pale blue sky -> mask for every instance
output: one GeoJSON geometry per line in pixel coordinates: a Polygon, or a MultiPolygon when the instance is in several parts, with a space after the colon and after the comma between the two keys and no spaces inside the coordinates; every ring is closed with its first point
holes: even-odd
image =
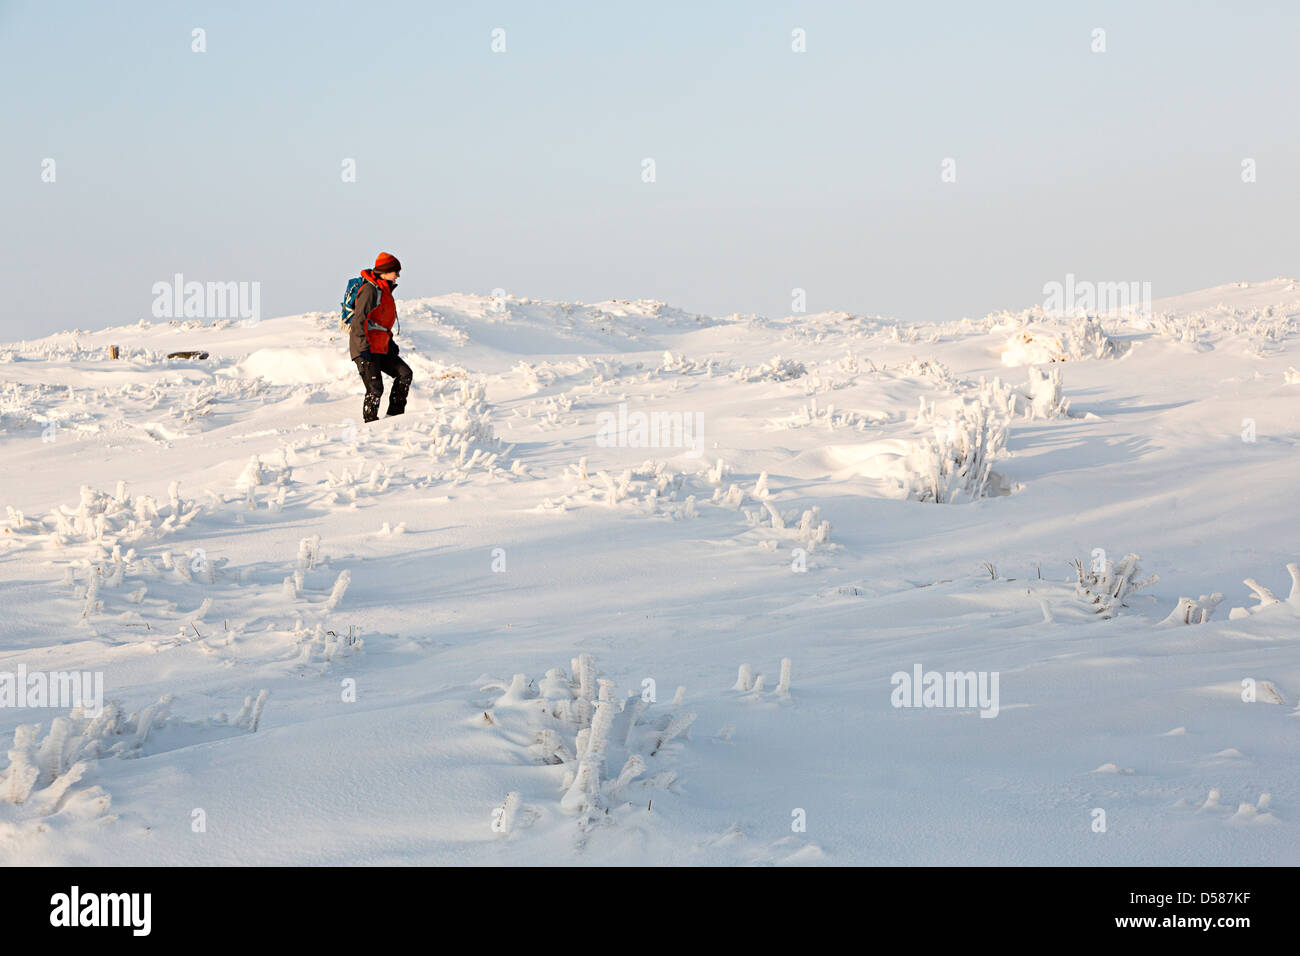
{"type": "Polygon", "coordinates": [[[506,291],[565,300],[654,297],[696,312],[789,314],[792,287],[806,288],[808,310],[841,309],[924,322],[1034,304],[1050,280],[1150,281],[1157,297],[1230,281],[1297,274],[1300,155],[1296,148],[1300,4],[1252,2],[976,3],[692,2],[291,3],[285,2],[0,2],[2,285],[0,340],[132,321],[150,314],[152,284],[180,272],[193,281],[261,281],[264,316],[335,307],[346,280],[383,248],[404,260],[403,295],[506,291]],[[207,30],[207,53],[190,52],[192,28],[207,30]],[[358,182],[341,182],[342,158],[357,159],[358,182]],[[1242,158],[1257,160],[1258,182],[1241,182],[1242,158]],[[491,53],[491,30],[505,28],[507,53],[491,53]],[[940,182],[943,158],[956,159],[957,183],[940,182]],[[642,158],[656,159],[657,183],[641,182],[642,158]],[[1090,52],[1093,28],[1105,28],[1107,53],[1090,52]],[[807,53],[791,52],[793,28],[807,30],[807,53]],[[44,158],[56,159],[57,182],[40,182],[44,158]]]}

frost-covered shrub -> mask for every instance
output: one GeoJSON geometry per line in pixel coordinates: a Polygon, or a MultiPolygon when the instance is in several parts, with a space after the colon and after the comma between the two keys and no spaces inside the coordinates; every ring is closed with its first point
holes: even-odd
{"type": "Polygon", "coordinates": [[[809,545],[825,543],[829,542],[830,528],[830,522],[820,518],[820,506],[815,506],[803,512],[795,529],[795,540],[809,545]]]}
{"type": "Polygon", "coordinates": [[[880,371],[870,357],[865,357],[866,370],[853,351],[847,350],[845,356],[838,361],[838,368],[851,377],[855,377],[862,372],[868,370],[875,373],[880,371]]]}
{"type": "Polygon", "coordinates": [[[1164,313],[1154,313],[1145,317],[1147,326],[1158,333],[1169,337],[1176,341],[1188,344],[1196,344],[1198,340],[1198,331],[1201,325],[1198,316],[1175,316],[1164,313]]]}
{"type": "Polygon", "coordinates": [[[1004,383],[996,376],[991,383],[980,378],[978,395],[980,403],[1004,410],[1009,417],[1023,417],[1027,419],[1050,419],[1068,416],[1069,402],[1063,396],[1060,368],[1056,367],[1045,371],[1031,366],[1027,369],[1028,380],[1024,386],[1014,386],[1004,383]]]}
{"type": "Polygon", "coordinates": [[[1181,596],[1176,607],[1160,624],[1165,625],[1205,623],[1211,618],[1216,608],[1223,601],[1223,594],[1217,592],[1211,595],[1202,595],[1196,600],[1181,596]]]}
{"type": "Polygon", "coordinates": [[[1117,358],[1126,351],[1126,345],[1107,335],[1099,320],[1089,317],[1079,319],[1079,323],[1065,334],[1067,357],[1071,360],[1117,358]]]}
{"type": "MultiPolygon", "coordinates": [[[[761,509],[744,509],[748,524],[753,528],[769,528],[779,533],[778,537],[804,546],[810,551],[820,544],[829,544],[831,528],[830,522],[821,518],[820,507],[816,506],[802,511],[792,510],[783,513],[769,496],[765,495],[757,501],[761,509]]],[[[772,551],[779,549],[778,541],[769,537],[760,542],[760,546],[772,551]]],[[[737,486],[732,485],[733,491],[739,492],[737,486]]]]}
{"type": "Polygon", "coordinates": [[[195,735],[228,736],[232,732],[256,732],[269,691],[263,690],[254,698],[249,696],[233,721],[224,714],[205,720],[185,720],[169,714],[174,697],[167,695],[129,716],[117,702],[107,702],[97,715],[87,715],[80,707],[51,721],[48,733],[41,739],[39,724],[20,725],[15,730],[7,768],[0,772],[0,795],[10,803],[24,804],[38,788],[46,788],[43,797],[58,796],[81,777],[89,762],[108,758],[129,758],[168,749],[165,742],[151,744],[151,739],[174,728],[182,731],[188,745],[195,735]]]}
{"type": "Polygon", "coordinates": [[[484,711],[479,726],[510,726],[522,721],[532,726],[530,752],[535,763],[564,769],[558,777],[560,808],[577,816],[580,829],[612,822],[607,812],[623,802],[625,792],[634,788],[660,790],[673,783],[674,771],[654,768],[667,744],[685,736],[696,715],[681,711],[685,690],[679,688],[666,713],[648,717],[654,704],[653,691],[617,699],[615,682],[599,676],[592,654],[582,654],[570,661],[571,678],[558,668],[549,669],[542,680],[530,683],[524,674],[516,674],[510,681],[492,680],[480,689],[501,691],[490,712],[484,711]]]}
{"type": "MultiPolygon", "coordinates": [[[[1252,591],[1258,603],[1253,609],[1239,607],[1233,608],[1229,615],[1232,619],[1248,616],[1266,607],[1283,603],[1272,590],[1249,577],[1243,581],[1252,591]]],[[[1292,581],[1291,589],[1285,603],[1300,612],[1300,564],[1292,562],[1286,565],[1292,581]]]]}
{"type": "Polygon", "coordinates": [[[950,387],[956,385],[956,380],[950,369],[943,363],[934,359],[923,360],[912,357],[908,362],[895,366],[888,366],[887,370],[906,377],[927,378],[950,387]]]}
{"type": "Polygon", "coordinates": [[[326,610],[334,610],[342,599],[350,583],[350,571],[344,569],[338,576],[333,587],[330,595],[326,601],[325,606],[326,610]]]}
{"type": "Polygon", "coordinates": [[[807,369],[803,364],[791,359],[785,359],[778,355],[773,357],[769,362],[765,363],[754,369],[746,367],[741,369],[740,376],[741,380],[748,382],[775,381],[786,381],[799,378],[807,374],[807,369]]]}
{"type": "MultiPolygon", "coordinates": [[[[947,425],[936,425],[933,436],[916,442],[906,464],[910,483],[907,494],[916,500],[939,503],[951,503],[963,497],[970,499],[984,497],[996,490],[997,479],[991,468],[992,462],[1005,451],[1007,429],[1005,421],[998,417],[996,410],[985,404],[963,402],[947,425]]],[[[926,416],[933,417],[933,406],[928,411],[917,416],[924,425],[926,416]]]]}
{"type": "Polygon", "coordinates": [[[349,657],[363,653],[364,641],[362,637],[354,633],[350,626],[348,634],[341,634],[331,629],[327,630],[322,622],[309,629],[300,623],[295,626],[294,637],[300,646],[299,657],[302,662],[328,663],[338,658],[349,657]]]}
{"type": "Polygon", "coordinates": [[[257,455],[253,455],[236,481],[236,489],[247,490],[255,488],[263,483],[263,477],[260,460],[257,455]]]}
{"type": "Polygon", "coordinates": [[[923,342],[931,344],[936,343],[941,339],[939,330],[933,328],[923,333],[920,326],[902,326],[896,323],[889,327],[889,338],[892,343],[914,343],[923,342]]]}
{"type": "Polygon", "coordinates": [[[698,717],[693,713],[680,713],[672,716],[667,725],[657,736],[654,749],[650,751],[650,756],[655,756],[663,746],[686,732],[698,717]]]}
{"type": "Polygon", "coordinates": [[[703,363],[686,359],[683,353],[676,353],[666,350],[663,354],[662,361],[658,371],[662,373],[673,373],[687,375],[702,373],[709,377],[713,376],[714,366],[714,361],[710,359],[703,363]]]}
{"type": "Polygon", "coordinates": [[[81,486],[79,505],[74,509],[63,505],[41,518],[30,518],[10,507],[6,523],[13,535],[60,547],[68,544],[134,542],[164,537],[188,526],[203,510],[179,495],[179,482],[172,482],[169,489],[170,509],[160,509],[151,496],[132,497],[125,494],[125,483],[119,481],[116,496],[88,486],[81,486]]]}
{"type": "Polygon", "coordinates": [[[1002,364],[1009,366],[1036,365],[1058,362],[1119,358],[1127,349],[1126,344],[1107,335],[1099,320],[1090,317],[1077,319],[1076,324],[1062,332],[1042,326],[1029,326],[1014,332],[1007,341],[1002,354],[1002,364]]]}
{"type": "Polygon", "coordinates": [[[458,388],[448,396],[442,396],[438,410],[443,420],[436,425],[439,433],[458,438],[462,443],[479,442],[488,443],[494,440],[490,406],[487,402],[485,385],[461,381],[458,388]]]}
{"type": "Polygon", "coordinates": [[[1180,343],[1208,347],[1209,341],[1229,335],[1247,339],[1254,355],[1274,354],[1282,348],[1286,338],[1300,329],[1300,317],[1293,313],[1280,312],[1270,305],[1262,308],[1240,308],[1223,302],[1211,309],[1175,314],[1158,312],[1142,317],[1136,324],[1180,343]]]}
{"type": "Polygon", "coordinates": [[[1023,413],[1026,418],[1041,419],[1064,417],[1068,415],[1069,402],[1063,396],[1061,381],[1061,370],[1057,368],[1045,371],[1030,366],[1028,370],[1028,382],[1017,392],[1022,401],[1017,404],[1016,410],[1023,413]]]}
{"type": "Polygon", "coordinates": [[[834,403],[821,408],[818,404],[817,399],[814,395],[805,406],[801,406],[793,416],[778,420],[777,423],[788,428],[796,428],[813,425],[825,427],[828,431],[838,428],[853,428],[865,431],[870,423],[866,417],[851,411],[837,411],[834,403]]]}
{"type": "Polygon", "coordinates": [[[297,567],[303,571],[314,570],[320,560],[320,548],[321,540],[319,534],[301,538],[297,558],[297,567]]]}
{"type": "Polygon", "coordinates": [[[1094,612],[1106,618],[1113,617],[1117,608],[1126,606],[1126,599],[1138,590],[1160,581],[1159,576],[1154,574],[1146,578],[1139,578],[1141,571],[1139,564],[1140,558],[1137,554],[1129,553],[1117,564],[1104,557],[1087,567],[1080,558],[1071,563],[1077,574],[1076,596],[1092,607],[1094,612]]]}
{"type": "MultiPolygon", "coordinates": [[[[601,470],[592,475],[584,458],[566,470],[566,476],[575,482],[577,489],[562,500],[546,499],[538,510],[563,512],[570,503],[599,503],[613,507],[631,507],[644,514],[661,516],[676,520],[697,518],[700,512],[696,505],[706,505],[744,513],[747,529],[769,527],[781,533],[778,537],[811,546],[829,543],[830,522],[822,518],[819,507],[781,512],[771,500],[766,473],[761,474],[751,490],[734,481],[726,481],[730,468],[720,459],[694,474],[674,472],[665,462],[646,461],[642,465],[625,470],[617,477],[601,470]],[[742,507],[750,499],[761,506],[757,509],[742,507]]],[[[776,542],[768,539],[765,545],[775,548],[776,542]]]]}
{"type": "MultiPolygon", "coordinates": [[[[755,676],[749,664],[745,663],[739,666],[738,675],[736,681],[732,686],[732,690],[748,694],[747,700],[758,700],[763,690],[764,680],[763,675],[755,676]]],[[[787,698],[789,694],[792,663],[790,658],[783,658],[781,662],[779,683],[774,692],[778,698],[787,698]]]]}

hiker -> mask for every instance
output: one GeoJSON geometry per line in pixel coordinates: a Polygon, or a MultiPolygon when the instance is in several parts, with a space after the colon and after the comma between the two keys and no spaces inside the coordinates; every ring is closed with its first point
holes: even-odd
{"type": "Polygon", "coordinates": [[[392,293],[401,269],[399,259],[382,251],[376,258],[373,269],[363,270],[355,288],[355,297],[352,301],[349,340],[351,358],[356,364],[366,390],[363,406],[363,421],[376,421],[383,392],[383,374],[393,377],[387,412],[388,416],[403,415],[412,378],[412,369],[401,359],[392,331],[396,318],[396,308],[392,293]]]}

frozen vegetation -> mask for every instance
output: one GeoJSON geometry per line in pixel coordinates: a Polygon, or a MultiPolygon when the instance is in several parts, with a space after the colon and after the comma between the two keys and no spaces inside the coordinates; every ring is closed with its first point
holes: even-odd
{"type": "Polygon", "coordinates": [[[648,300],[581,304],[459,294],[400,302],[402,355],[416,372],[408,415],[362,425],[360,388],[332,313],[310,313],[254,323],[145,322],[0,346],[0,740],[0,861],[7,864],[784,863],[1295,864],[1300,858],[1300,513],[1294,500],[1300,450],[1300,291],[1291,279],[1227,286],[1156,302],[1148,314],[1058,316],[1038,308],[926,325],[846,314],[704,317],[648,300]],[[61,699],[60,674],[99,675],[101,703],[61,699]],[[40,696],[17,700],[16,674],[44,674],[40,696]],[[181,349],[208,351],[207,360],[166,358],[181,349]]]}

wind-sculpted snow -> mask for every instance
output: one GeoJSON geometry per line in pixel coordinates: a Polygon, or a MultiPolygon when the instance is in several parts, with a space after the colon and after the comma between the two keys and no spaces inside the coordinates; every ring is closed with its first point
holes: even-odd
{"type": "Polygon", "coordinates": [[[490,297],[457,295],[403,301],[400,308],[407,334],[422,350],[456,353],[471,347],[485,346],[502,353],[524,355],[566,354],[584,350],[607,351],[630,348],[655,348],[661,336],[714,325],[716,320],[687,313],[655,300],[615,300],[591,304],[560,303],[512,296],[490,297]]]}
{"type": "Polygon", "coordinates": [[[1294,862],[1300,824],[1300,764],[1293,741],[1300,687],[1294,488],[1300,438],[1295,411],[1300,292],[1285,279],[1206,290],[1121,314],[1057,314],[1042,307],[920,324],[847,313],[704,317],[647,299],[572,305],[499,293],[399,300],[401,354],[415,372],[406,415],[361,422],[361,386],[332,311],[248,322],[139,322],[0,346],[0,736],[13,739],[0,776],[0,862],[13,864],[750,863],[1280,864],[1294,862]],[[106,710],[17,697],[19,672],[100,679],[106,710]]]}

